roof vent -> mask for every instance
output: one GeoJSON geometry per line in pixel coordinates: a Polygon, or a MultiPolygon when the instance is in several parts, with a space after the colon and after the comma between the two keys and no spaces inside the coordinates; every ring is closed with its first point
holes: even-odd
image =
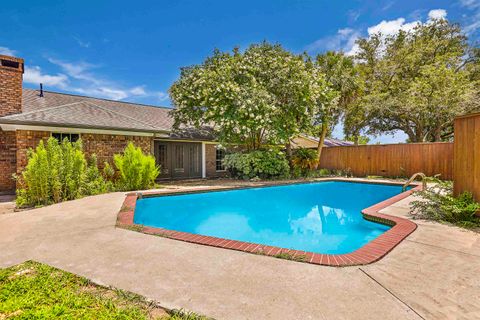
{"type": "Polygon", "coordinates": [[[39,95],[40,97],[44,97],[43,86],[42,82],[41,84],[40,82],[40,90],[39,95]]]}

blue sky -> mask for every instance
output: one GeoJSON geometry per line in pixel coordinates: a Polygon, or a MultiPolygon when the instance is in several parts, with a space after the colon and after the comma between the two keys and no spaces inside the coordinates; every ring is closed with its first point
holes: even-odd
{"type": "MultiPolygon", "coordinates": [[[[449,20],[461,23],[471,39],[477,39],[480,31],[480,0],[434,1],[355,1],[351,0],[335,1],[283,1],[279,0],[261,1],[91,1],[10,1],[3,3],[0,12],[0,53],[15,55],[26,59],[25,87],[36,88],[41,81],[48,90],[57,91],[165,106],[170,105],[167,93],[169,87],[178,76],[180,67],[202,62],[214,49],[229,50],[236,46],[245,47],[251,43],[266,40],[280,43],[289,50],[299,53],[305,51],[314,54],[327,50],[355,51],[354,40],[375,31],[392,32],[409,28],[418,21],[425,22],[431,17],[445,16],[449,20]]],[[[403,134],[378,137],[373,141],[390,142],[400,142],[406,140],[403,134]]],[[[342,138],[341,129],[337,128],[335,136],[342,138]]]]}

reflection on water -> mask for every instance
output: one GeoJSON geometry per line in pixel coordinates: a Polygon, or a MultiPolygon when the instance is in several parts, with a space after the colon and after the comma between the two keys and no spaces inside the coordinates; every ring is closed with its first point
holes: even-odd
{"type": "Polygon", "coordinates": [[[339,208],[334,208],[326,206],[321,206],[321,210],[319,210],[319,206],[316,205],[304,216],[297,219],[289,219],[290,227],[294,234],[308,234],[319,235],[329,233],[329,224],[333,225],[336,227],[339,225],[346,225],[346,215],[345,211],[339,208]]]}

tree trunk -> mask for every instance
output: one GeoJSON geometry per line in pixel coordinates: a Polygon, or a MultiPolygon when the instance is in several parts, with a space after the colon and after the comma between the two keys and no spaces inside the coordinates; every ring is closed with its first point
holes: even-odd
{"type": "Polygon", "coordinates": [[[434,142],[438,142],[441,141],[441,129],[440,127],[435,129],[434,138],[434,142]]]}
{"type": "Polygon", "coordinates": [[[286,150],[287,157],[290,167],[292,167],[292,151],[290,139],[286,144],[285,146],[286,150]]]}
{"type": "Polygon", "coordinates": [[[354,137],[354,141],[353,141],[355,146],[358,146],[359,144],[359,135],[355,135],[354,137]]]}
{"type": "Polygon", "coordinates": [[[328,127],[326,124],[322,124],[319,140],[317,147],[317,159],[318,159],[315,169],[318,169],[320,162],[322,150],[327,132],[328,131],[328,127]]]}

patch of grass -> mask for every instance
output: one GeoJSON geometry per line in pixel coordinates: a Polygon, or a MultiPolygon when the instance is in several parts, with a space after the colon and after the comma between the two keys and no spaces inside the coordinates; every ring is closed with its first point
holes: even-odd
{"type": "Polygon", "coordinates": [[[386,177],[374,175],[369,175],[365,178],[370,179],[383,179],[386,177]]]}
{"type": "Polygon", "coordinates": [[[169,313],[157,305],[136,294],[116,289],[112,289],[94,284],[86,279],[64,271],[35,262],[29,261],[19,265],[0,270],[0,319],[126,319],[198,320],[207,318],[191,313],[180,311],[173,311],[169,313]]]}
{"type": "Polygon", "coordinates": [[[144,226],[143,225],[139,225],[136,224],[132,225],[121,225],[120,227],[131,231],[142,232],[144,226]]]}
{"type": "Polygon", "coordinates": [[[281,252],[281,253],[274,255],[274,257],[287,260],[291,260],[300,262],[304,262],[306,260],[306,256],[304,255],[299,255],[295,256],[287,252],[281,252]]]}

